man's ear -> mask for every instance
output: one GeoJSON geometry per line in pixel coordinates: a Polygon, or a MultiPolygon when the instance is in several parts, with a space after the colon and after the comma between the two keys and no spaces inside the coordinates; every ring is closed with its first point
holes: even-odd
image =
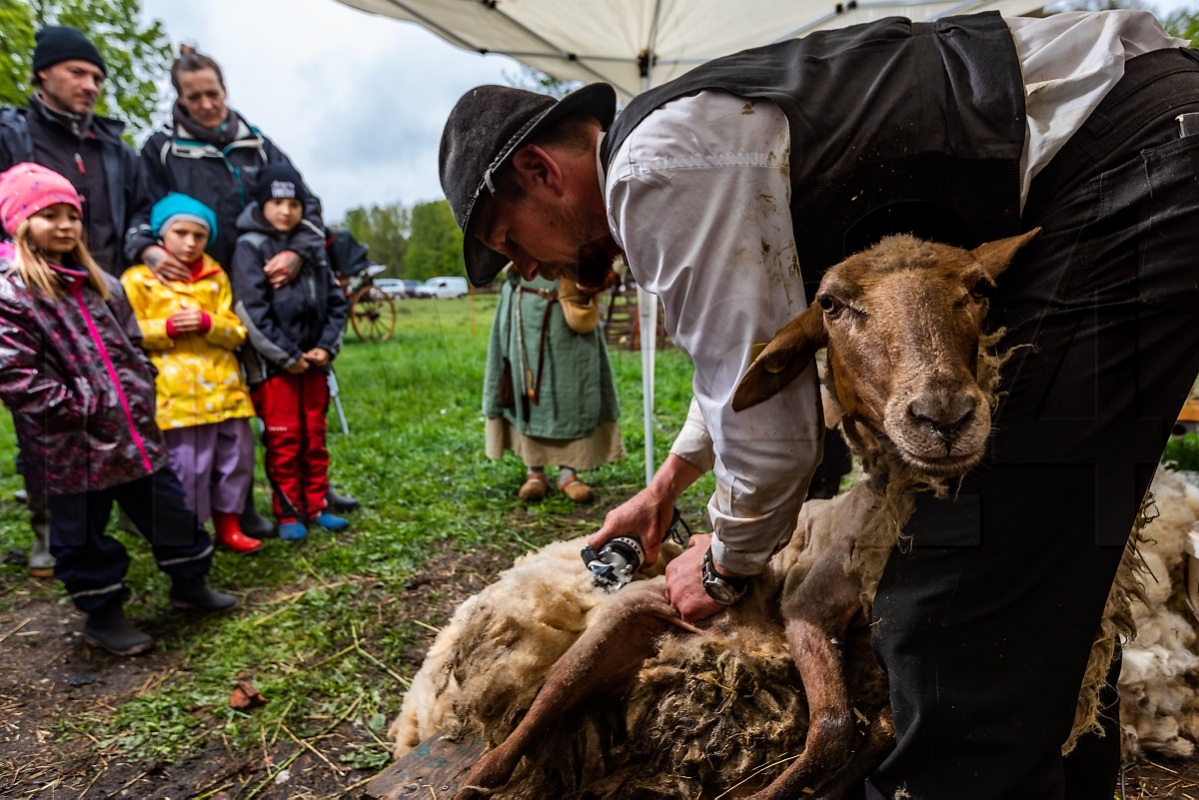
{"type": "Polygon", "coordinates": [[[512,165],[523,188],[527,191],[535,186],[542,185],[560,194],[563,187],[563,175],[561,167],[551,153],[536,145],[527,145],[518,149],[513,156],[512,165]]]}

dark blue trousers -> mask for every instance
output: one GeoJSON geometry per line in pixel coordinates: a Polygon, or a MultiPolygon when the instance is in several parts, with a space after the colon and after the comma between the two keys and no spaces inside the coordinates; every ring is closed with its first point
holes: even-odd
{"type": "Polygon", "coordinates": [[[966,480],[950,514],[942,503],[922,504],[909,525],[915,547],[891,556],[873,607],[875,653],[889,674],[898,747],[869,779],[868,796],[889,799],[901,788],[919,800],[1111,799],[1119,763],[1118,706],[1108,707],[1107,737],[1087,737],[1070,759],[1061,758],[1091,645],[1124,545],[1177,415],[1199,370],[1199,136],[1181,137],[1177,115],[1199,111],[1199,60],[1192,51],[1172,50],[1137,57],[1085,126],[1033,183],[1023,227],[1045,229],[1001,276],[987,323],[1008,329],[1004,345],[1024,345],[1006,365],[989,458],[966,480]]]}
{"type": "Polygon", "coordinates": [[[79,610],[85,613],[124,603],[130,595],[123,581],[129,565],[128,554],[120,542],[104,533],[115,500],[150,544],[158,567],[174,579],[189,581],[202,579],[211,568],[213,548],[209,535],[185,503],[183,488],[168,466],[151,475],[104,490],[49,497],[51,551],[56,560],[55,572],[79,610]]]}

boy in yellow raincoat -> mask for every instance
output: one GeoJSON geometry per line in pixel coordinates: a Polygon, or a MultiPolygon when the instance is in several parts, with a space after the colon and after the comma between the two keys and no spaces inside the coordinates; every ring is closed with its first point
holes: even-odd
{"type": "Polygon", "coordinates": [[[153,205],[150,225],[164,248],[192,270],[188,281],[161,281],[147,265],[136,265],[120,278],[144,337],[143,345],[157,368],[157,421],[167,442],[171,465],[182,483],[189,504],[202,523],[213,517],[217,541],[238,553],[249,553],[261,548],[261,542],[242,533],[238,518],[251,487],[254,463],[253,437],[248,420],[255,412],[234,351],[246,340],[246,330],[232,310],[231,283],[220,265],[204,251],[216,239],[217,225],[214,210],[189,195],[171,193],[153,205]]]}

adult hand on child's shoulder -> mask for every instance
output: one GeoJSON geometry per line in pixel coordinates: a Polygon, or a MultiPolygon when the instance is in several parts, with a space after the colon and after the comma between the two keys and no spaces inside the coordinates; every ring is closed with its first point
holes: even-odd
{"type": "Polygon", "coordinates": [[[191,275],[190,269],[164,248],[157,245],[152,245],[143,249],[141,256],[145,264],[150,267],[160,281],[187,281],[191,275]]]}
{"type": "Polygon", "coordinates": [[[282,251],[267,261],[263,268],[272,287],[279,288],[293,281],[298,274],[303,263],[303,259],[296,253],[292,251],[282,251]]]}
{"type": "Polygon", "coordinates": [[[321,367],[326,366],[330,361],[330,355],[328,351],[322,348],[316,347],[304,353],[304,359],[314,366],[321,367]]]}
{"type": "Polygon", "coordinates": [[[286,368],[288,373],[297,375],[302,374],[307,371],[310,365],[305,357],[302,356],[286,368]]]}

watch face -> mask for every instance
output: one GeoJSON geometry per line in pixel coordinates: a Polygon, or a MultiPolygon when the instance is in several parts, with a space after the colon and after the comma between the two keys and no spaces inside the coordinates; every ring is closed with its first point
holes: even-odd
{"type": "Polygon", "coordinates": [[[704,580],[703,583],[705,589],[709,595],[718,602],[727,605],[732,605],[738,598],[738,594],[726,583],[718,578],[708,580],[704,580]]]}
{"type": "Polygon", "coordinates": [[[725,605],[733,605],[740,597],[743,591],[738,591],[732,584],[717,574],[712,563],[711,550],[706,553],[702,563],[701,580],[706,592],[716,601],[725,605]]]}

